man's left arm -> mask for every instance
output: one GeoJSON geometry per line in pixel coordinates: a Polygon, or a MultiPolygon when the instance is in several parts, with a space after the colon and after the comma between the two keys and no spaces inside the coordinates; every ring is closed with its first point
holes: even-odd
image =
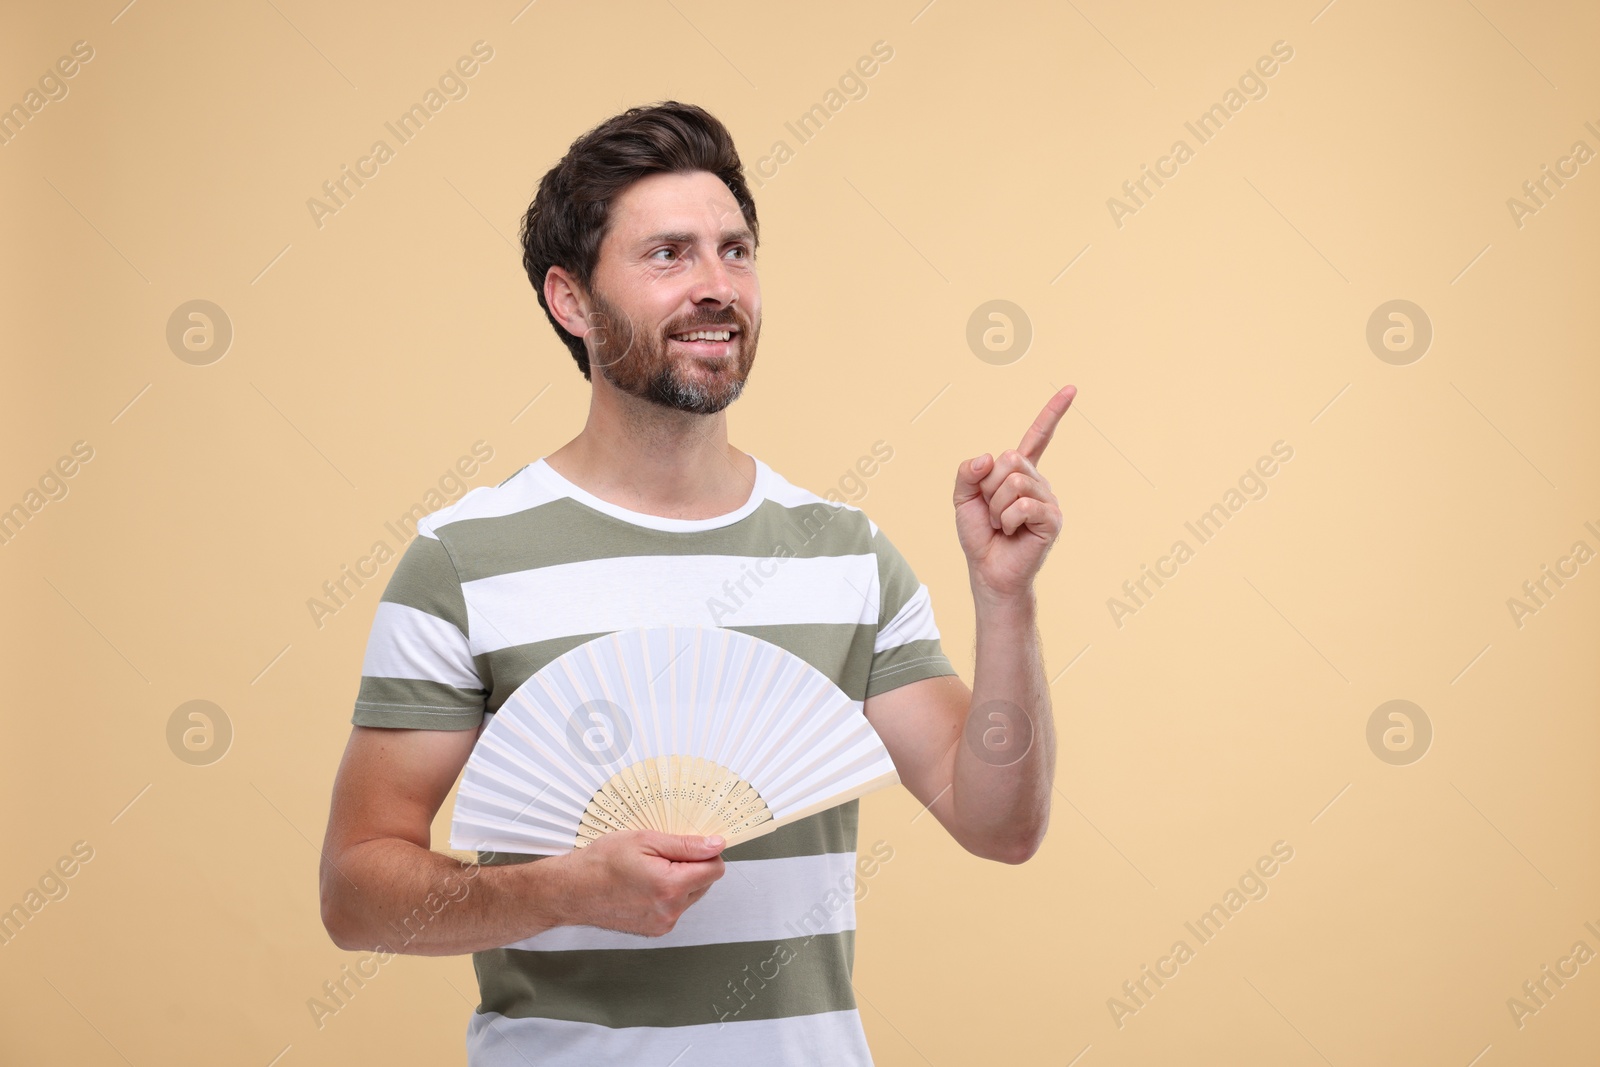
{"type": "Polygon", "coordinates": [[[1062,517],[1056,498],[1035,466],[1077,391],[1071,385],[1053,395],[1017,449],[963,463],[957,473],[954,500],[958,537],[967,556],[976,616],[976,656],[973,688],[949,675],[909,683],[866,698],[864,712],[891,755],[903,784],[969,853],[1003,862],[1022,863],[1038,851],[1048,824],[1056,756],[1055,728],[1039,643],[1034,578],[1061,529],[1062,517]]]}

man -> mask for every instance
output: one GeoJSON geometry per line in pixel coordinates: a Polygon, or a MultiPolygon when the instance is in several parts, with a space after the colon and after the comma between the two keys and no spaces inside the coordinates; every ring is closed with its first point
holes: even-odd
{"type": "Polygon", "coordinates": [[[668,623],[733,627],[800,655],[860,702],[909,791],[972,854],[1020,864],[1038,849],[1048,820],[1056,741],[1035,628],[1033,578],[1062,526],[1058,503],[1035,466],[1074,394],[1071,386],[1052,397],[1017,449],[960,464],[953,499],[977,613],[976,687],[967,689],[942,651],[927,590],[881,530],[858,507],[824,501],[727,443],[725,408],[740,395],[755,358],[761,323],[756,212],[728,131],[701,108],[670,102],[624,112],[579,138],[543,180],[523,223],[524,262],[547,316],[593,388],[587,424],[578,436],[493,488],[481,487],[420,521],[373,620],[349,742],[335,784],[321,876],[323,922],[339,947],[434,955],[473,952],[482,1000],[467,1029],[470,1064],[871,1064],[852,989],[858,800],[839,805],[742,844],[650,831],[613,831],[584,849],[549,857],[484,855],[473,865],[430,850],[430,826],[490,717],[521,683],[564,651],[623,628],[668,623]]]}

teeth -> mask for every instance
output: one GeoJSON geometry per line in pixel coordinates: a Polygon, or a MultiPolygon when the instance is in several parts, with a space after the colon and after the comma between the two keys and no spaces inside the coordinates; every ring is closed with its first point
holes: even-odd
{"type": "Polygon", "coordinates": [[[731,331],[709,331],[703,330],[693,332],[688,334],[672,335],[673,339],[683,341],[700,340],[723,341],[730,340],[732,335],[731,331]]]}

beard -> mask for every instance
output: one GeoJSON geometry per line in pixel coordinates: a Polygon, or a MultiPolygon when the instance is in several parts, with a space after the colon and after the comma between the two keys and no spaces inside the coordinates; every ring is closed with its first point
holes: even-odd
{"type": "Polygon", "coordinates": [[[751,324],[734,305],[668,325],[659,335],[626,315],[596,289],[591,293],[603,338],[590,355],[591,371],[597,368],[606,380],[622,392],[662,407],[707,416],[721,411],[740,396],[755,358],[760,326],[751,324]],[[700,357],[680,348],[675,353],[669,335],[730,326],[739,331],[730,342],[728,354],[718,357],[700,357]]]}

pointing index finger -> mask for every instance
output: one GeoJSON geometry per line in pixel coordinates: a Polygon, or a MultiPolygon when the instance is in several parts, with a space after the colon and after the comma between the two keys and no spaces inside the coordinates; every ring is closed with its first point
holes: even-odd
{"type": "Polygon", "coordinates": [[[1052,396],[1024,436],[1018,450],[1030,462],[1036,465],[1053,436],[1055,429],[1076,395],[1076,386],[1069,385],[1059,390],[1052,396]]]}

